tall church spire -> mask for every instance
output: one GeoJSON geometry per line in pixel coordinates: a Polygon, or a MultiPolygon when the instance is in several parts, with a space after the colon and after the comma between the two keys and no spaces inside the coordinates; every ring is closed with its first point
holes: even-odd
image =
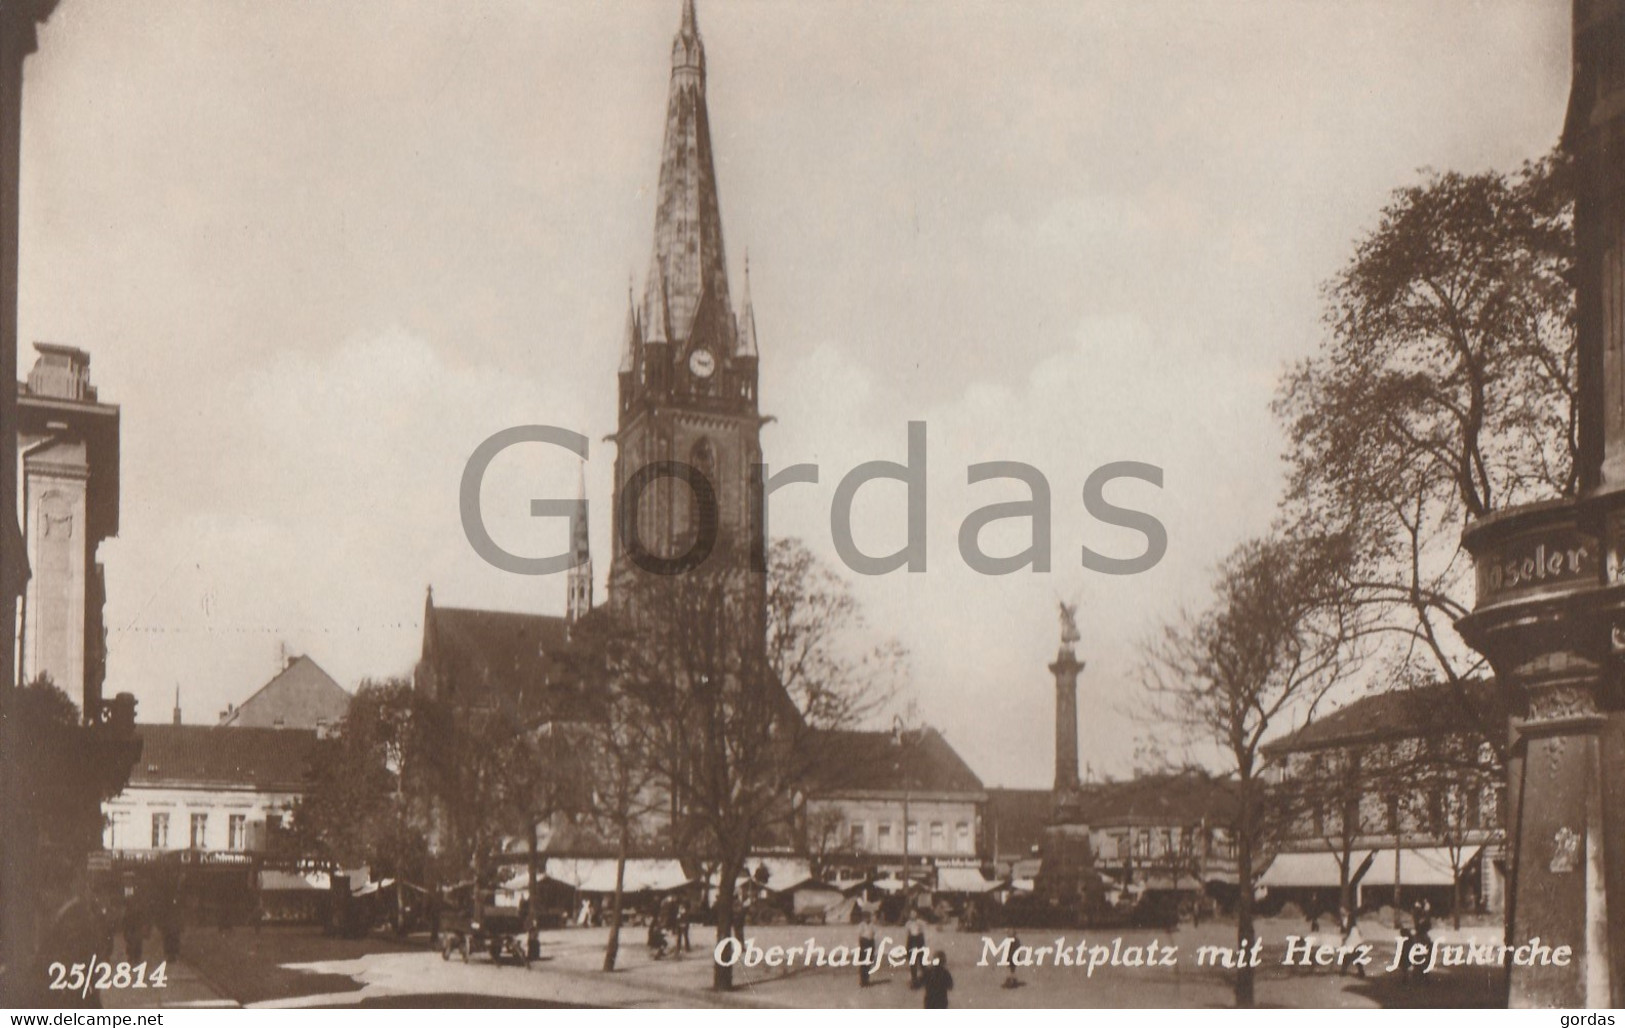
{"type": "Polygon", "coordinates": [[[708,291],[723,310],[730,310],[720,211],[705,93],[705,51],[697,29],[693,0],[684,0],[681,24],[672,44],[672,68],[657,198],[653,248],[643,322],[652,337],[653,312],[650,308],[664,280],[664,301],[669,311],[669,327],[674,345],[688,343],[702,295],[708,291]]]}
{"type": "MultiPolygon", "coordinates": [[[[678,558],[740,564],[762,551],[761,491],[752,471],[761,464],[758,371],[753,310],[736,311],[731,301],[706,100],[706,60],[692,0],[684,0],[679,27],[672,44],[668,103],[657,192],[652,254],[636,318],[629,318],[618,389],[612,561],[608,578],[610,604],[624,611],[639,582],[678,558]],[[712,487],[705,495],[662,478],[651,482],[645,473],[668,461],[680,461],[699,472],[712,487]]],[[[765,593],[757,581],[739,617],[753,637],[765,630],[765,593]]]]}

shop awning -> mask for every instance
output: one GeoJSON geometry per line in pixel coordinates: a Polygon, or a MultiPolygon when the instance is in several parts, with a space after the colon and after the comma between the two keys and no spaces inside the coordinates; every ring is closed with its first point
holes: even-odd
{"type": "MultiPolygon", "coordinates": [[[[547,858],[544,876],[550,880],[584,892],[613,893],[616,879],[616,861],[612,859],[581,858],[547,858]]],[[[626,860],[622,885],[623,893],[633,893],[643,891],[667,891],[681,887],[691,881],[676,859],[639,858],[626,860]]],[[[528,886],[528,871],[510,880],[510,888],[522,889],[528,886]]]]}
{"type": "Polygon", "coordinates": [[[765,886],[770,889],[782,889],[812,877],[810,863],[807,859],[788,857],[762,857],[748,859],[741,872],[742,876],[749,876],[755,879],[759,868],[765,868],[767,876],[765,886]]]}
{"type": "MultiPolygon", "coordinates": [[[[1328,851],[1305,853],[1284,853],[1276,856],[1258,884],[1266,888],[1337,888],[1341,880],[1340,868],[1336,856],[1328,851]]],[[[1352,861],[1351,871],[1356,868],[1363,857],[1363,853],[1356,853],[1352,861]]]]}
{"type": "MultiPolygon", "coordinates": [[[[1455,879],[1451,849],[1447,847],[1408,847],[1399,850],[1399,884],[1403,886],[1453,886],[1455,879]]],[[[1395,877],[1395,849],[1377,850],[1372,866],[1361,881],[1362,887],[1393,886],[1395,877]]],[[[1468,846],[1455,851],[1461,870],[1468,868],[1482,851],[1482,847],[1468,846]]]]}
{"type": "MultiPolygon", "coordinates": [[[[1328,851],[1278,854],[1260,881],[1265,888],[1338,888],[1342,879],[1336,855],[1328,851]]],[[[1399,852],[1399,877],[1401,886],[1451,886],[1454,881],[1450,849],[1446,847],[1404,847],[1399,852]]],[[[1395,849],[1375,850],[1370,866],[1358,884],[1363,888],[1393,886],[1395,879],[1395,849]]],[[[1482,847],[1469,847],[1459,851],[1462,869],[1468,867],[1481,851],[1482,847]]],[[[1355,872],[1373,851],[1362,847],[1354,851],[1349,872],[1355,872]]]]}
{"type": "Polygon", "coordinates": [[[967,867],[940,867],[937,871],[937,892],[979,894],[993,890],[999,887],[1002,883],[985,879],[977,868],[967,867]]]}
{"type": "Polygon", "coordinates": [[[320,891],[318,887],[304,876],[296,873],[274,869],[264,869],[259,874],[259,888],[264,891],[313,892],[320,891]]]}

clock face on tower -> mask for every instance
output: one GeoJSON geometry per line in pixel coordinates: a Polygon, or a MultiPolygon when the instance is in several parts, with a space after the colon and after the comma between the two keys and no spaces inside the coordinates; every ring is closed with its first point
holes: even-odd
{"type": "Polygon", "coordinates": [[[716,366],[715,358],[710,351],[702,348],[694,350],[691,354],[688,362],[690,371],[698,378],[707,379],[714,373],[716,366]]]}

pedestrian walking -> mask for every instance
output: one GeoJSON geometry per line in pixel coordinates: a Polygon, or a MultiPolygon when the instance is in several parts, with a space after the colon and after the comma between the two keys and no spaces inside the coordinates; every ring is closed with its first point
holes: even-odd
{"type": "Polygon", "coordinates": [[[924,965],[928,955],[925,925],[917,911],[911,909],[909,918],[905,926],[905,943],[909,967],[911,988],[919,988],[923,977],[924,965]]]}
{"type": "Polygon", "coordinates": [[[922,970],[922,979],[924,992],[923,1009],[945,1009],[949,1007],[948,994],[954,987],[953,979],[948,969],[945,955],[938,953],[922,970]]]}
{"type": "Polygon", "coordinates": [[[858,954],[860,987],[870,986],[870,977],[876,943],[876,934],[875,927],[870,916],[865,912],[861,917],[858,930],[858,954]]]}
{"type": "Polygon", "coordinates": [[[1008,989],[1020,988],[1021,983],[1018,977],[1015,959],[1016,953],[1022,943],[1012,927],[1007,932],[1007,943],[1000,961],[1007,973],[1001,987],[1008,989]]]}
{"type": "Polygon", "coordinates": [[[677,904],[675,912],[675,943],[678,952],[684,952],[691,951],[690,932],[691,912],[685,900],[677,904]]]}
{"type": "MultiPolygon", "coordinates": [[[[1345,954],[1354,954],[1363,943],[1363,936],[1358,925],[1357,917],[1353,912],[1340,907],[1343,932],[1342,947],[1345,954]]],[[[1353,968],[1355,975],[1360,978],[1365,978],[1364,964],[1354,963],[1353,968]]],[[[1341,963],[1341,973],[1347,974],[1350,964],[1346,960],[1341,963]]]]}
{"type": "Polygon", "coordinates": [[[122,920],[122,931],[127,961],[132,964],[141,964],[145,941],[149,930],[144,904],[144,897],[138,893],[127,903],[122,920]]]}

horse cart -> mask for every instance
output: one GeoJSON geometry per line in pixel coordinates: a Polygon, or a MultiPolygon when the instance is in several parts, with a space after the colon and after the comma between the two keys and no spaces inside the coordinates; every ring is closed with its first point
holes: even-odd
{"type": "Polygon", "coordinates": [[[528,968],[530,963],[525,924],[519,908],[497,906],[482,899],[476,916],[466,916],[442,931],[441,950],[442,960],[449,961],[458,954],[466,964],[474,952],[486,952],[497,966],[510,962],[528,968]]]}

